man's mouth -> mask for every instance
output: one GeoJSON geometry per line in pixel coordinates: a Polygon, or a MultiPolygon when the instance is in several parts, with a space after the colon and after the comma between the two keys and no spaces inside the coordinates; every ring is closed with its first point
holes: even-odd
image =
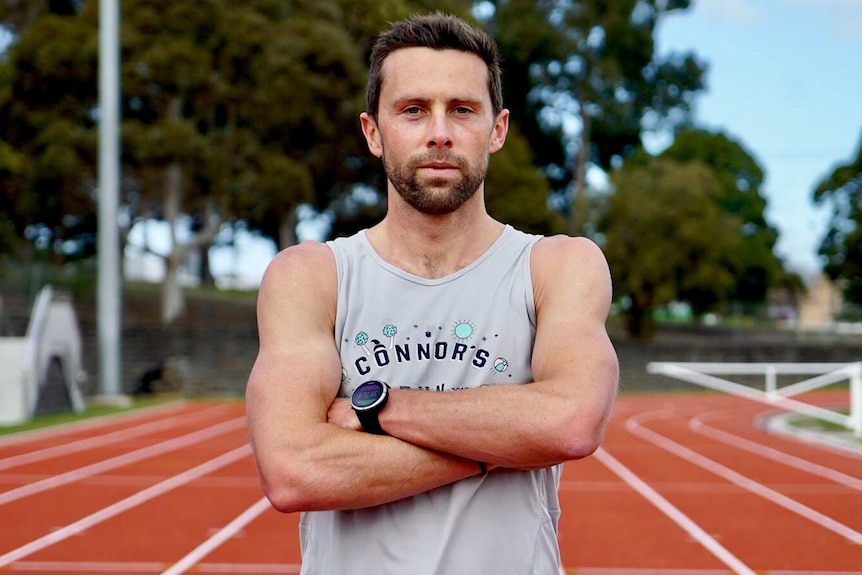
{"type": "Polygon", "coordinates": [[[457,165],[446,162],[433,162],[420,165],[419,168],[441,170],[458,169],[457,165]]]}

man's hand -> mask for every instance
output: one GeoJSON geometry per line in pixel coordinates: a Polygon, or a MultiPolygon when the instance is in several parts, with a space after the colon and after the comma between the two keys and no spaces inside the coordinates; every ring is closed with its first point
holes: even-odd
{"type": "Polygon", "coordinates": [[[364,431],[354,411],[351,406],[350,400],[345,398],[336,398],[329,407],[327,415],[327,422],[349,430],[358,431],[364,431]]]}

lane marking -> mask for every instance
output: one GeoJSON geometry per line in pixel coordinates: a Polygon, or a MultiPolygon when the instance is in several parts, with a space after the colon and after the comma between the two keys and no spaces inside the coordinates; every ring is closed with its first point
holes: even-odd
{"type": "MultiPolygon", "coordinates": [[[[847,526],[833,519],[735,471],[641,425],[639,418],[654,416],[660,412],[651,412],[629,418],[625,424],[626,429],[645,440],[731,482],[800,516],[811,521],[857,545],[862,545],[862,534],[847,526]]],[[[664,410],[660,413],[668,413],[664,410]]]]}
{"type": "MultiPolygon", "coordinates": [[[[569,575],[727,575],[728,571],[715,569],[661,568],[582,568],[571,571],[569,575]]],[[[757,570],[758,575],[859,575],[860,571],[804,570],[767,570],[757,570]]]]}
{"type": "Polygon", "coordinates": [[[14,563],[9,570],[21,571],[48,572],[82,572],[86,573],[103,572],[136,573],[157,573],[162,567],[162,563],[152,562],[105,562],[83,561],[78,562],[66,561],[31,561],[14,563]]]}
{"type": "Polygon", "coordinates": [[[634,489],[638,493],[657,508],[703,546],[719,560],[738,575],[757,575],[756,573],[706,532],[696,523],[615,458],[603,448],[599,448],[593,455],[604,465],[634,489]]]}
{"type": "Polygon", "coordinates": [[[179,420],[185,423],[191,423],[201,419],[209,418],[211,412],[217,412],[224,411],[224,407],[218,406],[210,409],[192,414],[178,415],[105,434],[78,440],[67,443],[8,457],[0,460],[0,471],[14,467],[88,450],[93,447],[101,447],[164,429],[174,427],[179,420]]]}
{"type": "Polygon", "coordinates": [[[247,525],[271,507],[269,502],[265,497],[260,499],[220,530],[162,573],[162,575],[178,575],[192,569],[199,561],[238,533],[247,525]]]}
{"type": "MultiPolygon", "coordinates": [[[[256,502],[215,534],[169,568],[162,572],[161,575],[178,575],[186,572],[191,569],[199,572],[204,571],[204,564],[198,562],[224,543],[236,535],[251,522],[272,507],[265,497],[256,502]]],[[[567,575],[567,571],[561,566],[559,571],[560,575],[567,575]]],[[[297,572],[299,572],[297,564],[297,572]]]]}
{"type": "Polygon", "coordinates": [[[301,569],[301,564],[256,564],[244,563],[240,564],[220,563],[202,563],[196,570],[196,572],[213,573],[220,573],[265,574],[269,573],[286,574],[299,574],[301,569]]]}
{"type": "Polygon", "coordinates": [[[703,414],[690,419],[689,428],[696,433],[709,437],[718,441],[780,463],[843,485],[858,491],[862,491],[862,480],[843,473],[834,469],[792,455],[785,452],[708,425],[702,419],[710,414],[703,414]]]}
{"type": "MultiPolygon", "coordinates": [[[[163,563],[131,562],[86,562],[56,561],[27,561],[15,563],[10,569],[17,571],[83,572],[88,573],[101,572],[134,573],[158,573],[163,567],[163,563]]],[[[572,568],[567,571],[568,575],[727,575],[729,571],[724,569],[657,568],[583,567],[585,568],[572,568]]],[[[194,571],[199,573],[264,574],[298,574],[301,568],[300,564],[234,563],[200,563],[194,571]]],[[[859,571],[793,570],[763,570],[758,575],[859,575],[859,571]]]]}
{"type": "MultiPolygon", "coordinates": [[[[572,575],[728,575],[728,569],[702,569],[680,568],[673,569],[631,568],[583,568],[573,571],[572,575]]],[[[815,574],[806,571],[806,575],[813,575],[815,574]]],[[[764,572],[758,575],[764,575],[764,572]]]]}
{"type": "Polygon", "coordinates": [[[156,444],[73,470],[4,492],[0,494],[0,506],[22,498],[26,497],[120,467],[179,449],[222,434],[243,426],[245,422],[245,417],[241,417],[156,444]]]}
{"type": "Polygon", "coordinates": [[[162,411],[175,411],[190,405],[185,399],[156,406],[138,408],[128,411],[103,415],[32,430],[27,430],[0,436],[0,447],[33,441],[56,435],[61,435],[65,433],[96,428],[123,420],[134,421],[162,411]]]}
{"type": "MultiPolygon", "coordinates": [[[[120,474],[116,475],[104,474],[79,481],[77,485],[98,487],[102,486],[121,487],[135,487],[139,488],[146,487],[164,479],[165,473],[158,474],[154,473],[143,475],[120,474]]],[[[252,475],[238,475],[222,476],[202,479],[196,483],[196,486],[204,487],[235,488],[259,488],[259,480],[252,475]]],[[[48,474],[33,475],[17,474],[0,475],[0,484],[13,484],[18,485],[44,479],[52,476],[48,474]]]]}
{"type": "MultiPolygon", "coordinates": [[[[164,563],[152,562],[91,562],[83,561],[79,562],[67,561],[27,561],[14,563],[9,570],[21,571],[78,572],[91,573],[100,572],[133,573],[159,573],[164,567],[164,563]]],[[[301,568],[301,564],[251,563],[201,563],[194,571],[200,573],[270,574],[298,574],[301,568]]]]}
{"type": "Polygon", "coordinates": [[[246,444],[132,495],[79,520],[67,526],[63,527],[0,556],[0,569],[18,560],[82,532],[113,517],[230,464],[251,455],[251,447],[246,444]]]}

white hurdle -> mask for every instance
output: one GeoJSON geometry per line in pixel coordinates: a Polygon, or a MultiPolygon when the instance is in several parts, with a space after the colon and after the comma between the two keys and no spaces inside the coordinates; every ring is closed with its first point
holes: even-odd
{"type": "Polygon", "coordinates": [[[647,366],[648,373],[668,376],[709,388],[779,407],[842,426],[852,431],[856,437],[862,437],[862,362],[842,363],[709,363],[687,362],[650,362],[647,366]],[[793,399],[797,395],[845,380],[849,381],[850,403],[849,415],[793,399]],[[721,378],[716,375],[764,375],[764,389],[760,389],[721,378]],[[777,375],[810,375],[814,376],[789,385],[778,386],[777,375]]]}

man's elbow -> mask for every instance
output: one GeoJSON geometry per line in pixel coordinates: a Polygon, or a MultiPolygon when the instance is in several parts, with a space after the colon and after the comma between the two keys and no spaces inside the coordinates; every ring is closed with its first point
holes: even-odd
{"type": "Polygon", "coordinates": [[[301,473],[291,469],[280,469],[267,471],[261,470],[259,474],[262,491],[274,509],[283,513],[293,513],[305,511],[319,510],[326,507],[320,496],[319,484],[305,476],[301,473]]]}
{"type": "Polygon", "coordinates": [[[567,461],[582,459],[591,455],[597,450],[601,443],[601,434],[597,434],[572,433],[563,444],[562,448],[561,459],[567,461]]]}
{"type": "Polygon", "coordinates": [[[591,455],[600,447],[614,404],[618,387],[618,369],[615,364],[611,372],[613,376],[608,378],[608,385],[602,387],[602,392],[578,404],[566,414],[563,425],[563,443],[566,456],[571,460],[584,458],[591,455]]]}
{"type": "Polygon", "coordinates": [[[603,439],[607,418],[586,417],[582,414],[572,419],[568,425],[561,442],[562,456],[567,460],[576,460],[591,456],[599,447],[603,439]]]}
{"type": "Polygon", "coordinates": [[[304,498],[301,489],[297,489],[297,486],[282,476],[277,478],[267,477],[266,474],[260,473],[260,484],[264,495],[275,510],[284,513],[292,513],[302,511],[305,506],[304,498]]]}

